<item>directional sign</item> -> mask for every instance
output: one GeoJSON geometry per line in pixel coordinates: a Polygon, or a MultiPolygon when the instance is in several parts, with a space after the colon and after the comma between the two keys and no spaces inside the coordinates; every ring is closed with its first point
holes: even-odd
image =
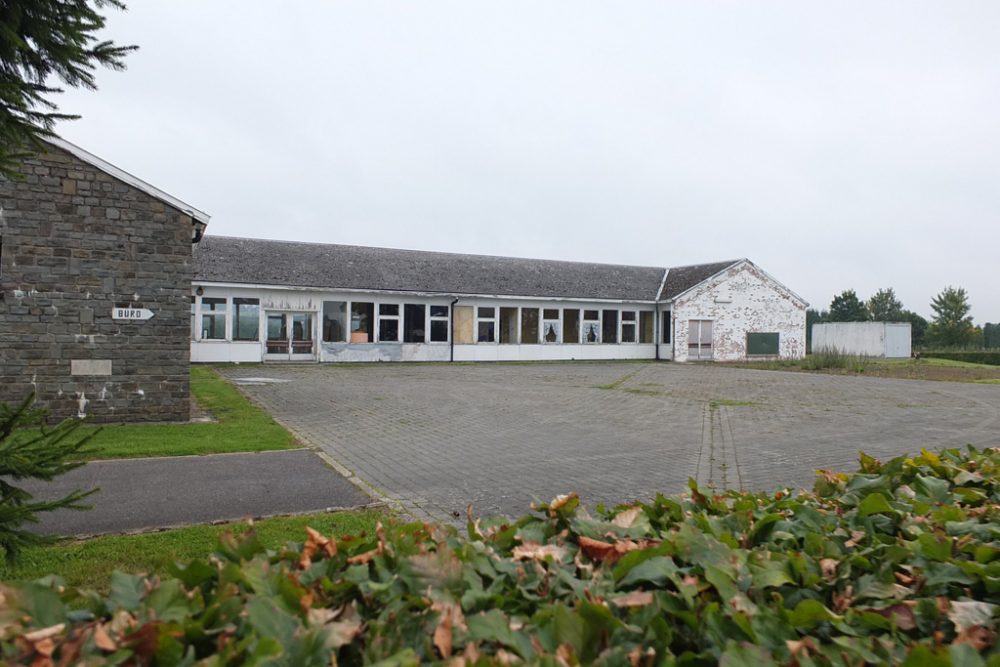
{"type": "Polygon", "coordinates": [[[115,307],[112,311],[112,318],[118,320],[146,321],[152,318],[154,314],[151,310],[144,308],[123,308],[115,307]]]}

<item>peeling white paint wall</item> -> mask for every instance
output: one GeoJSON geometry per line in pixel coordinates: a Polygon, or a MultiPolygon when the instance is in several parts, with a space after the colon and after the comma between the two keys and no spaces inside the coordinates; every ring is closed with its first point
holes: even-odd
{"type": "Polygon", "coordinates": [[[813,351],[834,350],[843,354],[893,358],[908,358],[911,354],[911,323],[859,322],[834,322],[813,324],[813,351]]]}
{"type": "Polygon", "coordinates": [[[671,306],[673,321],[673,358],[677,361],[688,361],[688,323],[692,320],[711,320],[713,324],[713,360],[730,361],[746,359],[747,333],[779,333],[779,356],[783,358],[802,358],[805,353],[805,316],[806,304],[750,262],[742,262],[729,269],[715,279],[681,295],[671,306]]]}

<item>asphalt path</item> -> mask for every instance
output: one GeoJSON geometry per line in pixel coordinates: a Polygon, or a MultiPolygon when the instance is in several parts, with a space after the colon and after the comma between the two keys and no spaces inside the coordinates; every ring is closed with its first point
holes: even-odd
{"type": "Polygon", "coordinates": [[[86,511],[58,510],[41,514],[41,521],[29,529],[42,534],[76,536],[129,532],[185,525],[355,507],[370,503],[371,499],[308,448],[287,451],[134,459],[91,462],[50,482],[24,481],[17,483],[39,499],[56,499],[78,489],[101,489],[86,500],[94,508],[86,511]]]}

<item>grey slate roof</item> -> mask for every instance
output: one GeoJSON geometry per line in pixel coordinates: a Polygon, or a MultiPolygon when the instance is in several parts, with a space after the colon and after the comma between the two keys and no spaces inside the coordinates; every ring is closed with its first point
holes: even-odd
{"type": "Polygon", "coordinates": [[[669,269],[660,300],[670,300],[698,284],[742,260],[730,260],[728,261],[679,267],[669,269]]]}
{"type": "MultiPolygon", "coordinates": [[[[665,268],[614,265],[445,253],[368,247],[213,236],[206,236],[193,248],[194,281],[325,288],[406,291],[452,294],[469,294],[653,301],[663,281],[665,268]]],[[[716,267],[706,273],[684,266],[682,275],[672,282],[668,275],[667,283],[682,291],[696,284],[686,282],[695,279],[699,282],[734,262],[701,266],[716,267]]]]}

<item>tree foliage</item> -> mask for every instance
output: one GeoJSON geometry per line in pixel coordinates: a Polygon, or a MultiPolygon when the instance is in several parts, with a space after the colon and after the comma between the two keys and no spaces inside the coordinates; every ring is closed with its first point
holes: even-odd
{"type": "Polygon", "coordinates": [[[59,120],[73,119],[78,116],[58,112],[52,97],[63,90],[52,85],[55,78],[69,86],[96,89],[95,70],[98,64],[116,70],[124,69],[124,58],[136,46],[119,46],[110,41],[98,40],[96,35],[106,24],[100,11],[108,7],[124,11],[125,5],[119,0],[31,0],[22,2],[3,2],[0,6],[0,152],[0,172],[9,176],[15,173],[18,161],[40,148],[39,140],[52,135],[54,123],[59,120]]]}
{"type": "Polygon", "coordinates": [[[900,314],[900,321],[911,323],[911,343],[912,347],[917,348],[922,347],[926,341],[926,334],[929,324],[925,318],[914,312],[909,310],[903,310],[900,314]]]}
{"type": "Polygon", "coordinates": [[[894,288],[889,288],[879,289],[876,293],[869,298],[866,304],[867,313],[870,320],[880,322],[894,322],[903,321],[903,314],[904,310],[902,302],[895,295],[894,288]]]}
{"type": "Polygon", "coordinates": [[[94,433],[78,438],[75,432],[82,422],[75,420],[66,420],[51,428],[45,426],[46,410],[32,407],[33,395],[29,395],[20,405],[13,407],[0,403],[0,546],[9,562],[15,562],[23,548],[45,542],[50,540],[24,529],[25,524],[36,523],[38,513],[63,508],[81,510],[90,508],[80,502],[94,491],[76,491],[58,500],[36,501],[30,493],[14,484],[20,480],[33,479],[48,481],[82,465],[83,461],[75,460],[94,433]]]}
{"type": "Polygon", "coordinates": [[[0,626],[0,659],[16,664],[267,665],[716,665],[995,665],[1000,656],[995,629],[1000,605],[1000,546],[995,538],[1000,517],[1000,451],[968,448],[879,461],[862,454],[860,472],[849,475],[820,470],[814,492],[715,493],[691,483],[690,494],[587,512],[574,493],[559,497],[520,519],[469,520],[467,539],[452,527],[391,522],[370,534],[336,540],[309,529],[306,543],[268,552],[251,533],[239,541],[229,535],[212,557],[174,566],[167,578],[115,573],[108,594],[77,596],[54,577],[2,589],[9,610],[0,626]]]}
{"type": "Polygon", "coordinates": [[[972,318],[969,314],[971,307],[966,290],[949,286],[940,293],[934,297],[930,305],[934,313],[933,319],[928,331],[928,338],[931,345],[943,347],[956,347],[973,345],[977,337],[977,333],[973,324],[972,318]]]}
{"type": "Polygon", "coordinates": [[[848,289],[833,298],[829,311],[829,321],[834,322],[841,322],[864,321],[868,319],[868,314],[866,306],[858,297],[854,289],[848,289]]]}

